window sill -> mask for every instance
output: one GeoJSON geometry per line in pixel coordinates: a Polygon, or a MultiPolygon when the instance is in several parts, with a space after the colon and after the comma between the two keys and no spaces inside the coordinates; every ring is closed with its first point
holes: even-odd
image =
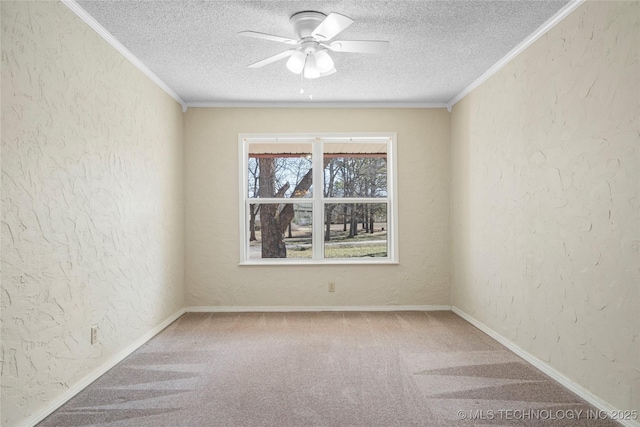
{"type": "Polygon", "coordinates": [[[255,260],[240,262],[238,265],[242,267],[245,266],[300,266],[337,265],[399,265],[399,261],[387,259],[383,260],[365,259],[351,260],[351,259],[310,260],[302,259],[298,260],[292,259],[280,260],[274,259],[269,261],[255,260]]]}

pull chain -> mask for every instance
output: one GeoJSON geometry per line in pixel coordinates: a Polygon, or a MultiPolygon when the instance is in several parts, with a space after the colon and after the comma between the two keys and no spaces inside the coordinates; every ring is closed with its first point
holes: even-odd
{"type": "MultiPolygon", "coordinates": [[[[306,68],[306,64],[308,59],[308,54],[305,58],[305,62],[303,68],[303,69],[300,74],[300,89],[299,93],[302,94],[304,94],[305,93],[304,88],[304,69],[306,68]]],[[[310,100],[314,99],[313,98],[313,96],[310,92],[309,97],[310,100]]]]}

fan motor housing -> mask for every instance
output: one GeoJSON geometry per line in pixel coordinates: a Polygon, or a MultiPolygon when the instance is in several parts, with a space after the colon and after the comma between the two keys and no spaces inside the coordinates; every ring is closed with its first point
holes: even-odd
{"type": "Polygon", "coordinates": [[[290,17],[290,22],[294,28],[294,32],[299,39],[302,39],[312,37],[312,33],[325,18],[327,15],[321,12],[313,11],[302,11],[296,13],[290,17]]]}

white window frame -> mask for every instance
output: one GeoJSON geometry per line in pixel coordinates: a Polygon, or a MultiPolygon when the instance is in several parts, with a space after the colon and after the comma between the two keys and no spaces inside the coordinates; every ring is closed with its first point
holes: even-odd
{"type": "Polygon", "coordinates": [[[398,241],[398,205],[396,148],[397,136],[395,132],[376,132],[374,133],[238,133],[239,157],[239,213],[240,265],[277,265],[362,264],[399,264],[398,241]],[[248,164],[249,144],[273,144],[274,143],[312,143],[312,159],[314,194],[312,198],[267,198],[253,199],[248,196],[248,164]],[[334,142],[380,143],[387,142],[387,197],[365,198],[324,198],[324,175],[322,143],[336,143],[334,142]],[[261,203],[313,204],[312,241],[313,254],[311,259],[280,258],[249,259],[249,205],[257,200],[261,203]],[[324,204],[328,201],[346,203],[387,203],[387,257],[339,258],[323,259],[324,247],[324,204]]]}

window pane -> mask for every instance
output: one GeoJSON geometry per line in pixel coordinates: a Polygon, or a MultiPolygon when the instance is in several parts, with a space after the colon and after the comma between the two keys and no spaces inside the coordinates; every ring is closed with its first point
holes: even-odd
{"type": "Polygon", "coordinates": [[[307,143],[271,143],[267,144],[249,144],[248,161],[248,198],[292,197],[311,197],[312,165],[312,145],[307,143]]]}
{"type": "Polygon", "coordinates": [[[295,204],[290,203],[286,204],[249,204],[249,259],[272,258],[312,258],[312,203],[295,204]]]}
{"type": "Polygon", "coordinates": [[[324,258],[331,258],[387,257],[388,250],[387,241],[387,203],[339,204],[331,204],[327,203],[324,207],[325,228],[324,233],[324,258]]]}
{"type": "Polygon", "coordinates": [[[324,197],[387,197],[387,143],[326,143],[323,148],[324,164],[324,197]]]}

